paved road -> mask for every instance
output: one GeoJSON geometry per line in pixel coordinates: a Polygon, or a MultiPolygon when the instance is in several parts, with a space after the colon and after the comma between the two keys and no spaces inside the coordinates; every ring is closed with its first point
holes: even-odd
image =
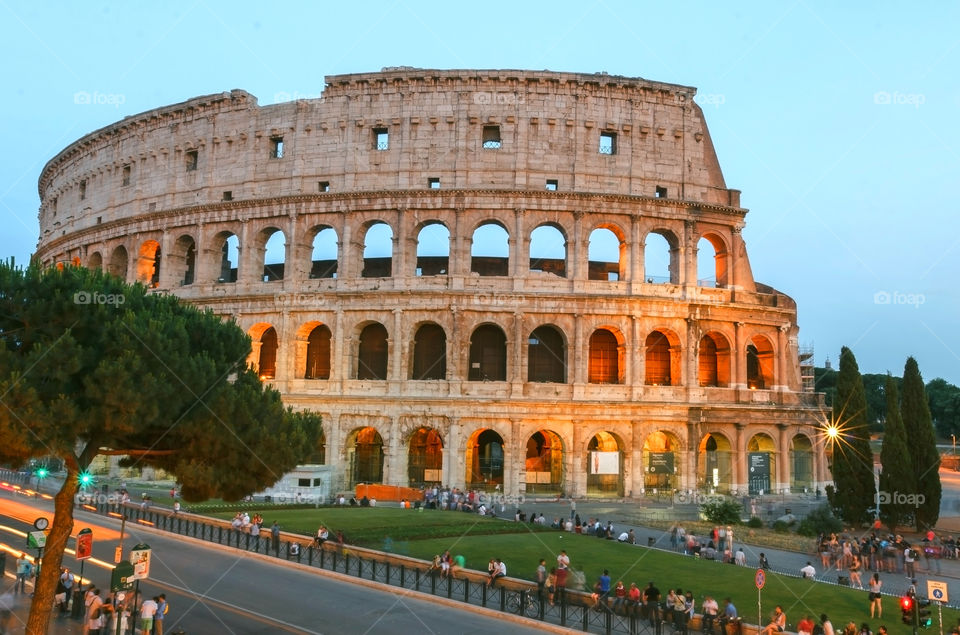
{"type": "MultiPolygon", "coordinates": [[[[495,617],[454,609],[438,603],[340,581],[325,574],[259,560],[247,554],[238,554],[151,532],[129,523],[124,541],[125,556],[132,545],[145,541],[154,549],[150,583],[140,585],[146,596],[165,592],[171,605],[166,633],[180,626],[189,635],[222,633],[253,634],[303,633],[347,634],[376,633],[537,633],[542,631],[495,617]]],[[[49,513],[51,505],[0,496],[0,542],[20,550],[25,540],[16,533],[27,531],[37,512],[29,507],[35,504],[49,513]]],[[[90,526],[94,533],[94,557],[112,565],[114,549],[118,538],[119,522],[79,512],[74,530],[90,526]]],[[[88,562],[83,573],[101,586],[109,585],[109,571],[88,562]]],[[[79,624],[59,619],[50,633],[80,633],[79,624]]],[[[9,556],[4,588],[12,585],[13,558],[9,556]]],[[[79,570],[71,555],[65,555],[64,565],[79,570]]],[[[10,633],[24,632],[22,625],[10,633]]]]}

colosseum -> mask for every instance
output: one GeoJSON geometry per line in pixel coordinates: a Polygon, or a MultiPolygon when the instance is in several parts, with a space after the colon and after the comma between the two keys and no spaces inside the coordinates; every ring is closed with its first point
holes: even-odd
{"type": "Polygon", "coordinates": [[[397,69],[327,77],[323,96],[264,106],[242,89],[210,95],[134,115],[82,137],[49,161],[39,179],[41,233],[36,258],[49,265],[64,262],[96,267],[212,310],[243,327],[253,341],[250,363],[294,406],[323,414],[324,442],[300,473],[327,474],[330,480],[299,478],[294,486],[344,489],[363,482],[417,487],[434,484],[516,494],[639,497],[694,491],[749,493],[811,491],[830,482],[817,422],[820,402],[805,371],[810,355],[798,346],[797,306],[790,297],[754,279],[742,234],[746,215],[737,190],[727,188],[694,88],[622,76],[535,71],[397,69]]]}

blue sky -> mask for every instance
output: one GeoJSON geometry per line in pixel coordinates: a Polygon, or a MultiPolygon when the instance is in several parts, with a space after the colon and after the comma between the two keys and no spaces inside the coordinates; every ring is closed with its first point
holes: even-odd
{"type": "Polygon", "coordinates": [[[743,190],[742,204],[750,209],[744,233],[755,277],[792,296],[799,302],[800,343],[815,345],[817,362],[837,360],[841,345],[853,348],[863,372],[901,372],[907,355],[915,355],[926,380],[939,376],[960,385],[960,225],[956,186],[960,169],[960,44],[958,3],[781,2],[752,4],[596,2],[556,3],[419,3],[411,1],[295,4],[191,1],[180,3],[0,2],[0,52],[4,61],[0,115],[0,255],[26,262],[37,241],[37,178],[45,162],[78,137],[131,114],[201,95],[242,87],[264,104],[290,98],[320,96],[324,75],[367,71],[402,65],[430,68],[512,68],[621,74],[697,87],[728,187],[743,190]],[[100,96],[90,104],[76,104],[74,94],[83,91],[100,96]]]}

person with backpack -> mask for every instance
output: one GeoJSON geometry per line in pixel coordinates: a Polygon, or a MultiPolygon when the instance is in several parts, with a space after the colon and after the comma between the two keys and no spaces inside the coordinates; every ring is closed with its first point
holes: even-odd
{"type": "Polygon", "coordinates": [[[158,605],[154,621],[154,635],[163,635],[164,622],[165,616],[169,609],[169,605],[166,600],[165,594],[160,594],[156,599],[158,605]]]}

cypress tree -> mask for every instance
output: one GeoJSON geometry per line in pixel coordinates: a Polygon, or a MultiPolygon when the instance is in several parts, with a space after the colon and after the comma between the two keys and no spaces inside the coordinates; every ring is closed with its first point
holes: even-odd
{"type": "Polygon", "coordinates": [[[832,458],[831,467],[835,487],[828,489],[828,498],[833,509],[848,523],[858,525],[870,519],[870,511],[876,500],[876,489],[873,470],[873,456],[870,447],[866,412],[867,408],[864,386],[853,351],[843,346],[840,357],[836,397],[833,404],[833,417],[839,433],[832,443],[832,458]]]}
{"type": "Polygon", "coordinates": [[[892,533],[896,533],[896,528],[904,522],[909,514],[914,513],[914,508],[903,499],[900,493],[916,491],[912,461],[904,458],[910,456],[907,440],[907,436],[900,411],[899,393],[896,379],[888,375],[884,389],[886,400],[885,430],[880,457],[882,467],[878,497],[879,517],[892,533]]]}
{"type": "Polygon", "coordinates": [[[903,382],[903,393],[901,403],[901,414],[906,434],[915,490],[912,494],[916,494],[916,529],[920,531],[934,527],[939,518],[939,513],[942,491],[939,474],[940,456],[937,448],[930,410],[923,381],[916,360],[910,356],[905,363],[903,382]]]}

